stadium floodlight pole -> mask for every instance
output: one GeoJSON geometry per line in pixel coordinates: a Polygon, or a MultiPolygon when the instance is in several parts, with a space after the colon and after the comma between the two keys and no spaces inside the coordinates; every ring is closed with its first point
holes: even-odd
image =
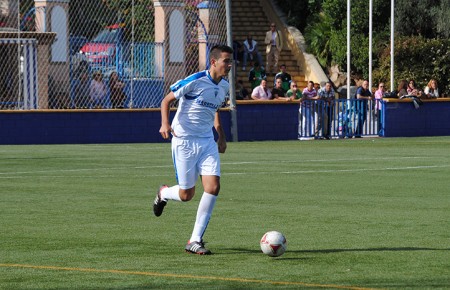
{"type": "MultiPolygon", "coordinates": [[[[229,73],[230,93],[229,91],[230,98],[230,102],[231,124],[231,133],[233,142],[238,142],[237,119],[236,105],[235,86],[235,72],[236,66],[234,62],[233,63],[232,68],[229,73]]],[[[227,42],[228,46],[233,47],[232,32],[231,8],[231,0],[226,0],[226,13],[227,35],[227,42]]]]}
{"type": "Polygon", "coordinates": [[[351,75],[350,56],[351,56],[350,51],[350,47],[351,43],[350,38],[350,24],[351,18],[350,20],[351,10],[351,0],[347,0],[347,100],[350,100],[350,79],[351,75]]]}
{"type": "Polygon", "coordinates": [[[373,21],[372,17],[373,15],[373,0],[369,0],[369,81],[369,88],[371,91],[372,85],[372,39],[373,29],[372,25],[373,21]]]}
{"type": "Polygon", "coordinates": [[[390,90],[392,93],[394,90],[394,81],[395,83],[394,76],[394,13],[395,15],[394,10],[395,3],[394,5],[394,0],[391,0],[391,40],[390,51],[391,61],[390,65],[391,69],[390,74],[391,75],[390,78],[391,79],[390,90]]]}

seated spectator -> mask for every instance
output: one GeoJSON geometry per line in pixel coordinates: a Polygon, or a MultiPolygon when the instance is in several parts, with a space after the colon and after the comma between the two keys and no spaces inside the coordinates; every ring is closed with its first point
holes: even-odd
{"type": "Polygon", "coordinates": [[[253,40],[252,36],[253,35],[249,34],[246,39],[243,43],[244,52],[243,55],[243,65],[242,70],[245,71],[246,69],[247,61],[249,57],[251,61],[256,61],[261,64],[262,62],[262,57],[258,49],[257,45],[257,41],[253,40]]]}
{"type": "Polygon", "coordinates": [[[242,80],[238,80],[236,90],[237,91],[236,98],[238,100],[246,100],[250,99],[249,93],[247,89],[246,89],[242,80]]]}
{"type": "Polygon", "coordinates": [[[428,83],[424,90],[425,97],[430,99],[433,98],[437,98],[439,97],[438,86],[437,82],[435,79],[431,79],[428,83]]]}
{"type": "Polygon", "coordinates": [[[283,88],[282,87],[282,79],[283,78],[279,77],[276,79],[275,86],[272,91],[272,95],[273,99],[279,100],[283,100],[290,101],[290,98],[286,96],[285,97],[285,92],[283,88]]]}
{"type": "Polygon", "coordinates": [[[104,105],[105,100],[106,96],[106,86],[103,80],[102,72],[98,71],[94,73],[93,78],[90,85],[90,103],[91,101],[90,107],[93,108],[102,108],[104,105]]]}
{"type": "Polygon", "coordinates": [[[112,108],[124,108],[124,104],[126,97],[126,96],[123,90],[125,86],[125,83],[120,80],[119,79],[117,72],[113,71],[115,72],[112,72],[109,79],[110,97],[112,108]]]}
{"type": "Polygon", "coordinates": [[[243,54],[243,49],[244,51],[243,45],[240,41],[239,42],[235,36],[233,36],[233,58],[237,65],[239,65],[241,60],[242,60],[243,54]]]}
{"type": "Polygon", "coordinates": [[[252,90],[256,87],[260,85],[261,81],[261,80],[266,79],[266,73],[264,69],[264,68],[261,67],[259,62],[255,62],[253,67],[251,71],[250,69],[249,76],[249,80],[251,84],[251,88],[252,90]]]}
{"type": "Polygon", "coordinates": [[[282,64],[281,66],[280,64],[280,72],[278,72],[275,76],[274,83],[274,87],[277,78],[281,78],[282,80],[282,88],[287,92],[290,88],[291,76],[290,74],[286,72],[286,65],[282,64]]]}
{"type": "Polygon", "coordinates": [[[291,81],[290,85],[290,89],[287,91],[286,96],[290,98],[291,100],[295,100],[300,99],[302,98],[302,94],[300,90],[299,90],[296,82],[295,81],[291,81]]]}
{"type": "Polygon", "coordinates": [[[252,92],[251,98],[254,100],[268,100],[272,99],[272,95],[270,90],[267,87],[267,82],[264,78],[262,81],[261,79],[260,85],[254,88],[252,92]]]}
{"type": "Polygon", "coordinates": [[[411,81],[410,79],[407,90],[407,94],[411,96],[421,97],[423,92],[416,89],[416,84],[414,80],[412,79],[411,81]]]}
{"type": "Polygon", "coordinates": [[[398,86],[397,91],[397,97],[402,98],[400,97],[407,96],[408,94],[407,90],[408,88],[408,82],[405,80],[401,80],[398,86]]]}

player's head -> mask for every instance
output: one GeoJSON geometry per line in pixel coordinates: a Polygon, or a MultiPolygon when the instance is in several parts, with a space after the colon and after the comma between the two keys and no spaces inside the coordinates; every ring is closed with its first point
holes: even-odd
{"type": "Polygon", "coordinates": [[[222,76],[226,76],[229,72],[232,66],[232,62],[233,62],[232,58],[233,50],[232,48],[226,45],[217,45],[213,47],[212,47],[210,51],[210,67],[211,71],[217,73],[222,76]]]}

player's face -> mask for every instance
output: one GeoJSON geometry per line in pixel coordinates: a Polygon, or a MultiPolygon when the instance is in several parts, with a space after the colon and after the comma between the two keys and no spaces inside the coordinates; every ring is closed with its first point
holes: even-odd
{"type": "Polygon", "coordinates": [[[215,60],[213,67],[213,68],[215,72],[222,76],[227,76],[232,67],[233,63],[232,57],[230,53],[224,52],[222,52],[219,59],[215,60]]]}

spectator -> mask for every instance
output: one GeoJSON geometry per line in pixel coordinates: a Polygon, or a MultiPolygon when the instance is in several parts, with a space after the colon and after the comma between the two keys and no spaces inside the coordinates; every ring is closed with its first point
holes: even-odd
{"type": "Polygon", "coordinates": [[[416,89],[416,84],[414,80],[412,78],[409,82],[407,90],[407,94],[411,96],[421,97],[423,92],[416,89]]]}
{"type": "Polygon", "coordinates": [[[272,95],[273,99],[280,100],[285,100],[290,101],[290,98],[285,95],[285,92],[283,88],[282,87],[282,78],[280,77],[276,79],[275,86],[272,91],[272,95]]]}
{"type": "Polygon", "coordinates": [[[355,130],[355,138],[361,138],[363,134],[364,124],[366,120],[367,116],[367,112],[368,100],[372,100],[372,94],[369,88],[369,82],[366,80],[364,80],[361,86],[357,89],[356,96],[357,101],[356,102],[356,111],[358,119],[357,122],[357,126],[355,130]]]}
{"type": "Polygon", "coordinates": [[[290,85],[290,89],[287,91],[286,96],[290,98],[291,100],[295,100],[300,99],[302,98],[302,94],[300,90],[299,90],[296,82],[295,81],[291,81],[290,85]]]}
{"type": "Polygon", "coordinates": [[[280,65],[280,72],[275,75],[275,78],[274,85],[277,78],[281,78],[282,80],[282,88],[286,91],[288,91],[290,88],[291,76],[290,74],[286,72],[286,66],[287,65],[284,64],[280,65]]]}
{"type": "Polygon", "coordinates": [[[236,99],[239,100],[246,100],[250,99],[249,93],[247,89],[246,89],[242,80],[238,80],[237,85],[236,92],[237,90],[236,99]]]}
{"type": "Polygon", "coordinates": [[[264,78],[262,81],[261,79],[260,85],[254,88],[252,92],[251,98],[254,100],[268,100],[272,99],[272,95],[270,91],[267,87],[267,82],[264,78]]]}
{"type": "Polygon", "coordinates": [[[382,117],[382,103],[381,103],[386,91],[384,83],[379,83],[379,85],[377,90],[375,93],[375,99],[376,103],[375,108],[376,108],[375,112],[377,117],[378,131],[379,129],[378,133],[381,137],[382,135],[383,137],[384,131],[382,127],[382,121],[381,123],[382,117]]]}
{"type": "Polygon", "coordinates": [[[126,96],[123,90],[125,86],[125,83],[119,80],[119,78],[117,72],[112,72],[109,79],[110,96],[112,109],[113,108],[124,108],[124,104],[126,97],[126,96]]]}
{"type": "MultiPolygon", "coordinates": [[[[300,107],[300,113],[302,117],[302,124],[300,132],[299,131],[300,140],[306,140],[313,136],[315,131],[316,125],[317,125],[315,121],[313,129],[313,112],[312,109],[314,100],[318,100],[320,96],[317,96],[317,92],[314,88],[314,82],[309,81],[307,87],[303,90],[302,94],[303,96],[301,100],[300,107]]],[[[317,121],[317,117],[315,115],[314,120],[317,121]]]]}
{"type": "Polygon", "coordinates": [[[103,80],[102,72],[98,71],[94,73],[93,78],[90,85],[90,100],[91,102],[90,107],[93,108],[102,108],[104,104],[106,96],[106,86],[103,80]]]}
{"type": "Polygon", "coordinates": [[[433,98],[437,98],[439,97],[438,86],[437,82],[435,79],[431,79],[428,83],[424,90],[424,95],[425,93],[426,98],[430,99],[433,98]]]}
{"type": "Polygon", "coordinates": [[[87,72],[81,72],[79,81],[75,87],[74,106],[77,109],[84,108],[88,108],[89,106],[88,104],[90,92],[90,84],[89,77],[87,72]]]}
{"type": "Polygon", "coordinates": [[[321,87],[319,83],[314,83],[314,87],[317,92],[320,92],[318,91],[322,88],[321,87]]]}
{"type": "Polygon", "coordinates": [[[261,81],[261,80],[266,79],[266,73],[264,69],[264,68],[261,67],[259,62],[255,62],[253,67],[251,71],[250,69],[249,76],[249,80],[251,84],[251,88],[252,90],[256,87],[260,85],[261,81]]]}
{"type": "Polygon", "coordinates": [[[244,51],[243,56],[243,65],[242,70],[245,71],[246,69],[247,61],[249,57],[252,62],[256,60],[258,63],[262,64],[262,57],[258,49],[257,45],[257,41],[253,40],[252,35],[248,33],[248,38],[244,41],[243,46],[244,51]]]}
{"type": "Polygon", "coordinates": [[[266,68],[273,76],[273,72],[277,70],[279,57],[281,51],[283,46],[283,42],[282,35],[280,31],[276,29],[275,23],[271,23],[270,30],[266,32],[265,42],[266,46],[266,68]]]}
{"type": "Polygon", "coordinates": [[[243,49],[243,44],[239,41],[237,39],[234,35],[233,38],[233,56],[234,60],[238,66],[240,63],[240,61],[242,58],[244,47],[243,49]]]}
{"type": "Polygon", "coordinates": [[[408,95],[407,88],[408,90],[408,82],[405,80],[401,80],[398,86],[397,91],[397,97],[402,98],[404,96],[408,95]]]}
{"type": "Polygon", "coordinates": [[[318,91],[318,94],[322,101],[323,112],[326,112],[323,116],[324,134],[324,136],[328,141],[331,137],[331,127],[333,115],[334,107],[335,93],[333,88],[331,82],[326,82],[325,86],[318,91]]]}

